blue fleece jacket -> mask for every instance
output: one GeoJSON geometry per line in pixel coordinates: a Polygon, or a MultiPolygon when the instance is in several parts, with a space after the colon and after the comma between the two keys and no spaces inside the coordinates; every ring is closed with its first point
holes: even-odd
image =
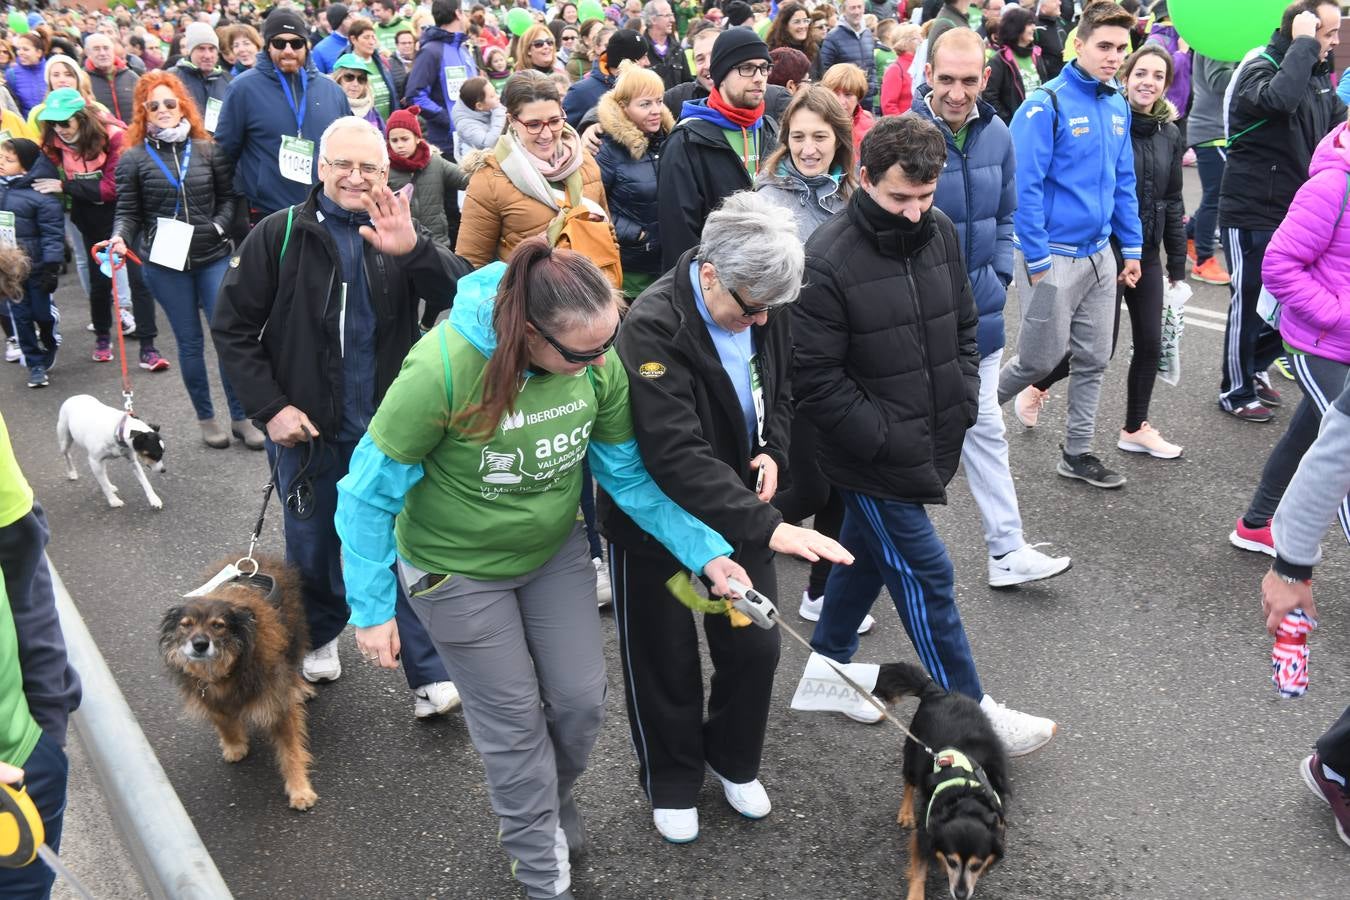
{"type": "MultiPolygon", "coordinates": [[[[301,137],[314,142],[315,159],[309,185],[286,179],[281,175],[278,161],[282,135],[297,135],[297,118],[282,89],[280,76],[269,57],[260,52],[255,66],[232,81],[224,97],[214,138],[222,153],[235,164],[235,189],[246,197],[251,206],[266,214],[306,201],[311,185],[317,182],[318,143],[324,130],[336,119],[350,114],[350,107],[344,92],[336,83],[320,75],[312,63],[307,63],[304,73],[307,86],[301,137]]],[[[290,82],[297,109],[301,108],[299,80],[293,76],[290,82]]]]}
{"type": "Polygon", "coordinates": [[[465,41],[465,34],[461,32],[448,32],[441,28],[432,26],[424,29],[417,54],[405,84],[404,97],[408,105],[419,105],[425,126],[425,138],[449,158],[454,159],[453,134],[454,129],[451,113],[455,103],[450,94],[446,79],[447,68],[464,67],[466,78],[476,77],[478,73],[472,48],[465,41]]]}
{"type": "Polygon", "coordinates": [[[939,179],[934,203],[956,226],[979,315],[978,342],[981,359],[1005,346],[1004,310],[1007,285],[1011,283],[1013,271],[1013,222],[1017,201],[1015,180],[1016,162],[1010,132],[989,103],[977,100],[978,117],[967,122],[964,149],[959,148],[948,125],[932,112],[928,100],[932,89],[926,85],[920,88],[912,109],[914,113],[935,123],[947,141],[947,162],[939,179]]]}
{"type": "Polygon", "coordinates": [[[1014,217],[1014,244],[1023,252],[1030,275],[1049,269],[1052,255],[1083,259],[1105,248],[1114,233],[1126,259],[1141,259],[1142,242],[1130,128],[1130,109],[1115,86],[1101,83],[1084,72],[1075,61],[1041,88],[1032,92],[1014,114],[1010,128],[1017,161],[1017,210],[1014,217]]]}
{"type": "Polygon", "coordinates": [[[311,57],[316,68],[323,74],[331,74],[334,65],[339,58],[350,49],[350,43],[346,37],[334,31],[315,45],[311,52],[311,57]]]}

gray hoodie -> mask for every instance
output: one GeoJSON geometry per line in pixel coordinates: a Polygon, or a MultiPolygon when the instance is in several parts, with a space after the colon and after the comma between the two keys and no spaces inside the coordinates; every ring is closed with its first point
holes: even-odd
{"type": "Polygon", "coordinates": [[[1272,529],[1277,555],[1274,567],[1279,574],[1306,579],[1311,577],[1313,567],[1321,561],[1320,541],[1335,517],[1342,500],[1350,491],[1350,378],[1346,386],[1323,417],[1319,436],[1305,454],[1278,507],[1273,520],[1272,529]]]}
{"type": "Polygon", "coordinates": [[[1187,122],[1186,139],[1190,147],[1225,138],[1224,113],[1224,96],[1237,63],[1220,61],[1195,53],[1193,61],[1192,80],[1193,99],[1187,122]]]}

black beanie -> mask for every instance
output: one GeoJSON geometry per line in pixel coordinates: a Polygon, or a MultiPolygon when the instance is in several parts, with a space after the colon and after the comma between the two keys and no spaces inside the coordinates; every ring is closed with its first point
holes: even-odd
{"type": "Polygon", "coordinates": [[[297,12],[289,8],[273,9],[273,12],[266,17],[263,27],[264,44],[270,44],[271,40],[279,35],[289,33],[303,38],[307,36],[308,29],[304,20],[297,12]]]}
{"type": "Polygon", "coordinates": [[[636,62],[644,58],[647,53],[647,44],[643,38],[638,32],[627,29],[622,29],[615,32],[608,41],[606,47],[606,67],[611,74],[617,74],[621,63],[626,60],[636,62]]]}
{"type": "Polygon", "coordinates": [[[12,145],[14,152],[25,172],[30,171],[37,160],[40,150],[37,144],[31,140],[23,138],[12,138],[7,142],[12,145]]]}
{"type": "Polygon", "coordinates": [[[341,3],[337,3],[329,6],[326,11],[326,18],[331,32],[336,33],[341,25],[349,17],[349,12],[348,7],[341,3]]]}
{"type": "Polygon", "coordinates": [[[710,64],[710,76],[714,85],[719,86],[732,69],[743,63],[755,61],[771,62],[770,52],[766,43],[750,28],[732,28],[718,36],[713,47],[710,64]]]}
{"type": "Polygon", "coordinates": [[[725,4],[723,9],[730,27],[738,27],[753,18],[753,8],[743,0],[732,0],[725,4]]]}

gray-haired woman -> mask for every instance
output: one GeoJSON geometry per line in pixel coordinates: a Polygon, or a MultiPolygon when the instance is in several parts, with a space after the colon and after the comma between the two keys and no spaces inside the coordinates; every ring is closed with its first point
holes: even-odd
{"type": "MultiPolygon", "coordinates": [[[[766,198],[745,191],[730,197],[705,222],[701,246],[690,250],[634,303],[616,344],[628,377],[634,431],[644,465],[664,492],[731,542],[737,560],[766,595],[775,595],[774,552],[847,563],[853,559],[834,539],[785,523],[771,502],[786,463],[791,411],[789,377],[792,347],[785,307],[799,296],[805,255],[793,220],[766,198]]],[[[670,596],[665,584],[682,566],[619,508],[602,501],[603,530],[611,543],[610,563],[629,721],[643,788],[653,806],[656,829],[670,842],[686,842],[698,837],[696,801],[707,767],[720,777],[728,803],[750,819],[768,815],[771,804],[758,775],[779,644],[777,629],[733,628],[725,615],[704,615],[703,626],[714,668],[706,720],[695,616],[670,596]]]]}

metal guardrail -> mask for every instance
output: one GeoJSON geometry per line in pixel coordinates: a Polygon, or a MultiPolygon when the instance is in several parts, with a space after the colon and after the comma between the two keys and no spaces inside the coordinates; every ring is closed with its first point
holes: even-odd
{"type": "Polygon", "coordinates": [[[82,705],[75,715],[83,742],[107,801],[114,822],[126,844],[133,863],[149,895],[156,900],[231,900],[232,896],[132,712],[63,583],[49,559],[56,602],[69,658],[84,684],[82,705]]]}

